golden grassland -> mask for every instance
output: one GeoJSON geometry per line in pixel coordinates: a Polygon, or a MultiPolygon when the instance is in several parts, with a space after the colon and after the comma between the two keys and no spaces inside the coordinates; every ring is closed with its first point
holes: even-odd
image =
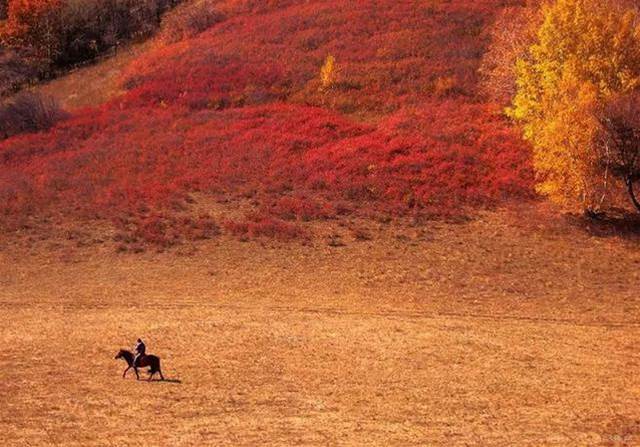
{"type": "Polygon", "coordinates": [[[123,70],[134,60],[152,46],[154,42],[150,41],[144,43],[125,45],[115,53],[106,57],[98,62],[85,65],[48,82],[34,87],[35,90],[52,97],[66,110],[73,110],[105,103],[122,93],[121,78],[123,70]]]}
{"type": "Polygon", "coordinates": [[[357,242],[344,232],[345,246],[286,244],[235,241],[224,236],[201,244],[189,256],[176,249],[165,253],[118,254],[109,246],[74,247],[71,240],[48,249],[48,240],[29,245],[0,242],[0,445],[152,445],[502,445],[507,446],[640,445],[640,253],[638,241],[595,235],[570,223],[552,224],[534,212],[496,211],[465,223],[430,223],[423,227],[371,225],[372,241],[357,242]],[[119,348],[130,346],[138,335],[146,339],[150,352],[161,356],[166,382],[137,382],[132,374],[122,380],[123,364],[113,358],[119,348]]]}

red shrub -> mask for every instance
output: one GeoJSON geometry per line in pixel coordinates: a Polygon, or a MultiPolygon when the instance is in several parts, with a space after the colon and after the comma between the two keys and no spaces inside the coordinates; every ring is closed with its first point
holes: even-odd
{"type": "Polygon", "coordinates": [[[220,228],[214,220],[208,215],[201,215],[197,217],[185,216],[179,217],[164,213],[152,212],[148,214],[121,216],[113,219],[114,225],[118,231],[114,240],[124,245],[131,244],[148,243],[162,247],[170,247],[184,241],[194,241],[212,238],[220,234],[220,228]]]}
{"type": "Polygon", "coordinates": [[[503,200],[528,198],[532,193],[532,176],[527,148],[493,108],[475,101],[476,71],[483,49],[483,28],[504,0],[434,2],[426,6],[422,1],[355,2],[327,0],[314,2],[225,1],[219,6],[228,19],[193,39],[155,49],[131,66],[126,77],[130,91],[117,101],[83,112],[42,134],[17,136],[0,143],[0,210],[15,216],[42,212],[52,207],[65,209],[73,215],[115,220],[130,216],[141,220],[129,227],[128,234],[163,245],[192,230],[177,217],[189,212],[188,193],[252,194],[261,217],[224,225],[236,235],[300,236],[300,228],[284,220],[324,219],[349,212],[453,214],[470,206],[491,205],[503,200]],[[334,55],[341,70],[339,82],[329,90],[318,90],[318,72],[328,53],[334,55]]]}
{"type": "Polygon", "coordinates": [[[234,97],[255,94],[333,108],[348,113],[385,113],[403,106],[418,104],[434,96],[472,96],[476,91],[477,67],[484,48],[484,28],[492,19],[498,4],[510,3],[496,0],[440,2],[425,5],[423,0],[395,2],[328,0],[309,2],[227,1],[218,6],[221,11],[228,11],[226,20],[196,38],[152,51],[131,66],[127,75],[127,85],[137,86],[136,103],[169,103],[194,104],[204,107],[224,95],[232,105],[234,97]],[[329,94],[319,93],[316,82],[320,68],[329,54],[334,55],[341,70],[341,84],[329,94]]]}
{"type": "Polygon", "coordinates": [[[225,228],[233,235],[242,239],[252,239],[262,237],[287,241],[297,239],[304,239],[308,237],[307,233],[297,225],[274,218],[266,216],[255,215],[253,216],[248,216],[246,221],[229,221],[225,223],[225,228]]]}

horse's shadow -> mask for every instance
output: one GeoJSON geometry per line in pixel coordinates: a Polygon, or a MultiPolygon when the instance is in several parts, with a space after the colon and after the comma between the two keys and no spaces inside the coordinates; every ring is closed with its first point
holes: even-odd
{"type": "Polygon", "coordinates": [[[149,381],[147,380],[143,382],[150,383],[163,383],[178,384],[182,384],[182,380],[178,379],[163,379],[165,380],[159,379],[153,379],[149,381]]]}

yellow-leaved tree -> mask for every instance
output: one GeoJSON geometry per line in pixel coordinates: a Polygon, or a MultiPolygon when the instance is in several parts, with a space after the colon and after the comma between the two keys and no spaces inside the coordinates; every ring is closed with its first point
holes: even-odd
{"type": "Polygon", "coordinates": [[[327,89],[331,87],[335,84],[336,80],[336,61],[333,55],[329,55],[326,59],[324,64],[321,69],[320,73],[321,89],[327,89]]]}
{"type": "Polygon", "coordinates": [[[611,97],[631,92],[640,86],[640,33],[636,9],[606,0],[556,0],[543,6],[543,20],[538,30],[536,40],[525,56],[517,61],[517,91],[508,114],[523,125],[524,137],[532,143],[534,165],[538,182],[538,190],[556,202],[590,211],[596,211],[602,207],[612,188],[611,180],[597,146],[599,124],[596,113],[611,97]]]}

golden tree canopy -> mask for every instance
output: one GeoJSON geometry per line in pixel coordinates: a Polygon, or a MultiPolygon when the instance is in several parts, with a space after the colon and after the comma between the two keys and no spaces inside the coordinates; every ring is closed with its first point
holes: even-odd
{"type": "Polygon", "coordinates": [[[608,0],[557,0],[543,6],[543,21],[537,33],[537,41],[529,50],[528,55],[517,62],[517,92],[508,114],[523,124],[524,135],[534,147],[534,165],[538,178],[538,190],[557,202],[581,206],[589,209],[598,208],[606,197],[609,186],[595,148],[598,123],[592,112],[612,96],[632,91],[640,85],[640,33],[636,9],[614,5],[608,0]]]}

